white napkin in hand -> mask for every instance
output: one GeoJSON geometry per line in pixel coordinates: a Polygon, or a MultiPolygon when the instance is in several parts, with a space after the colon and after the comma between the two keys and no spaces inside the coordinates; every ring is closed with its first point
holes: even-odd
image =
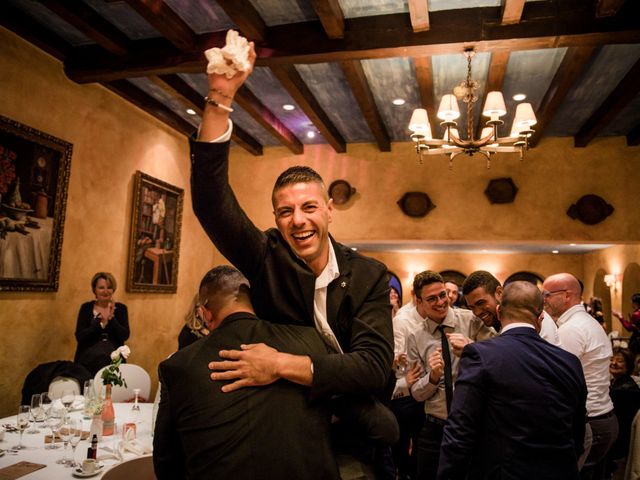
{"type": "Polygon", "coordinates": [[[249,50],[249,44],[246,38],[242,37],[235,30],[228,30],[226,38],[226,45],[221,49],[216,47],[209,49],[204,52],[208,61],[207,74],[223,74],[230,79],[239,71],[246,71],[250,66],[248,58],[249,50]]]}

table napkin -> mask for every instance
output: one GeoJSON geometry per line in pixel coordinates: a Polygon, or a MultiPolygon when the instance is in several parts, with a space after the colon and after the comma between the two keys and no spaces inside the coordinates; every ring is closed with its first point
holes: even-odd
{"type": "Polygon", "coordinates": [[[15,464],[8,466],[4,468],[0,469],[0,480],[14,480],[31,473],[42,468],[46,468],[46,465],[29,462],[25,461],[22,461],[15,464]]]}
{"type": "MultiPolygon", "coordinates": [[[[50,435],[45,435],[44,440],[46,445],[47,444],[52,443],[52,436],[50,435]]],[[[81,440],[86,440],[89,436],[89,432],[87,431],[83,431],[81,436],[81,440]]],[[[62,442],[60,436],[56,433],[54,441],[54,443],[62,442]]]]}
{"type": "Polygon", "coordinates": [[[208,61],[207,73],[225,74],[227,78],[231,78],[239,71],[246,71],[249,67],[249,62],[248,58],[249,50],[249,45],[247,39],[240,36],[235,30],[228,30],[226,37],[226,45],[221,49],[216,47],[206,50],[204,53],[208,61]]]}

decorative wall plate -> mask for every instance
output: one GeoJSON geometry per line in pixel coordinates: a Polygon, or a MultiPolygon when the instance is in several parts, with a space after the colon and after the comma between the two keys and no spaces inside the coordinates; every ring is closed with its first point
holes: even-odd
{"type": "Polygon", "coordinates": [[[405,214],[411,217],[420,218],[425,216],[436,207],[432,202],[427,194],[423,192],[406,192],[397,203],[405,214]]]}
{"type": "Polygon", "coordinates": [[[346,180],[339,179],[332,182],[329,187],[328,191],[329,195],[333,200],[334,204],[338,205],[342,205],[347,203],[351,197],[357,190],[349,184],[346,180]]]}
{"type": "Polygon", "coordinates": [[[484,192],[491,204],[504,204],[513,202],[518,191],[518,188],[510,177],[503,178],[499,178],[490,180],[484,192]]]}
{"type": "Polygon", "coordinates": [[[603,221],[615,211],[614,207],[606,202],[602,197],[594,194],[588,194],[583,196],[575,203],[571,205],[567,211],[567,215],[573,219],[577,219],[588,225],[594,225],[603,221]]]}

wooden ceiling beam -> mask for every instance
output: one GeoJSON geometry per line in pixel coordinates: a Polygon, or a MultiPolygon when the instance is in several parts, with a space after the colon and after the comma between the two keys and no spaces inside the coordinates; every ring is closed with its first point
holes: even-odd
{"type": "Polygon", "coordinates": [[[437,108],[436,101],[433,94],[434,90],[433,79],[433,73],[431,57],[420,57],[414,59],[414,63],[416,72],[416,76],[419,89],[422,107],[426,109],[433,134],[435,126],[439,125],[440,121],[436,116],[437,108]]]}
{"type": "Polygon", "coordinates": [[[412,28],[413,32],[417,32],[428,31],[430,28],[428,5],[428,0],[408,0],[408,6],[412,28]]]}
{"type": "Polygon", "coordinates": [[[551,122],[557,111],[568,93],[573,86],[579,79],[589,64],[594,54],[596,48],[591,46],[585,47],[572,47],[567,50],[562,61],[555,74],[544,96],[536,113],[537,123],[534,127],[535,131],[529,142],[531,147],[535,147],[543,135],[546,128],[551,122]]]}
{"type": "MultiPolygon", "coordinates": [[[[587,15],[584,10],[563,11],[550,17],[544,17],[546,10],[527,6],[526,16],[531,15],[532,19],[513,25],[501,26],[498,22],[498,7],[432,12],[430,31],[414,33],[407,24],[406,14],[397,14],[349,19],[344,40],[328,40],[319,22],[306,22],[269,28],[269,45],[258,49],[257,65],[270,67],[280,65],[324,63],[353,60],[399,57],[422,57],[463,52],[465,46],[474,46],[477,52],[490,52],[502,50],[518,51],[536,49],[627,43],[640,43],[640,30],[636,20],[640,15],[640,1],[625,6],[625,13],[609,19],[605,22],[593,20],[593,10],[587,15]]],[[[133,76],[169,73],[200,73],[205,71],[206,61],[201,50],[181,53],[158,51],[141,51],[115,61],[107,55],[90,57],[67,67],[67,76],[80,83],[106,81],[133,76]]],[[[224,37],[219,33],[199,37],[199,45],[224,45],[224,37]]]]}
{"type": "Polygon", "coordinates": [[[338,0],[311,0],[312,5],[321,22],[328,37],[332,39],[344,38],[344,15],[338,0]]]}
{"type": "Polygon", "coordinates": [[[162,0],[125,0],[127,4],[148,22],[165,37],[176,47],[182,51],[191,51],[196,47],[197,41],[197,36],[184,20],[178,15],[162,0]]]}
{"type": "Polygon", "coordinates": [[[525,2],[525,0],[503,0],[501,15],[501,25],[508,25],[520,23],[523,13],[525,2]]]}
{"type": "Polygon", "coordinates": [[[302,154],[304,150],[303,145],[295,135],[244,85],[237,91],[234,99],[248,114],[275,137],[280,142],[295,154],[302,154]]]}
{"type": "Polygon", "coordinates": [[[376,104],[361,63],[360,61],[352,61],[348,62],[341,62],[342,69],[367,123],[376,140],[380,151],[387,152],[391,151],[391,145],[390,138],[379,110],[376,104]]]}
{"type": "Polygon", "coordinates": [[[636,146],[640,145],[640,124],[638,124],[626,135],[627,143],[628,146],[636,146]]]}
{"type": "Polygon", "coordinates": [[[278,66],[272,69],[273,73],[314,125],[318,129],[325,139],[334,149],[338,153],[344,153],[346,150],[346,142],[338,130],[326,114],[295,68],[291,65],[287,66],[278,66]]]}
{"type": "MultiPolygon", "coordinates": [[[[509,50],[498,50],[491,53],[491,58],[486,85],[484,98],[486,101],[487,94],[492,91],[502,91],[505,76],[510,54],[509,50]]],[[[476,126],[475,138],[479,139],[483,128],[485,127],[485,123],[482,121],[483,117],[481,115],[480,120],[476,126]]]]}
{"type": "Polygon", "coordinates": [[[605,100],[592,115],[583,125],[575,136],[574,141],[575,147],[586,147],[591,140],[617,116],[619,112],[627,106],[635,97],[640,91],[640,83],[638,79],[640,75],[640,60],[638,60],[625,76],[618,84],[605,100]]]}
{"type": "Polygon", "coordinates": [[[267,26],[257,10],[249,0],[217,0],[218,5],[224,10],[227,15],[238,27],[242,35],[258,44],[266,42],[267,38],[267,26]]]}
{"type": "Polygon", "coordinates": [[[596,0],[596,18],[610,17],[616,15],[621,8],[624,4],[626,0],[596,0]]]}
{"type": "Polygon", "coordinates": [[[85,35],[93,40],[111,54],[122,56],[129,53],[130,41],[126,35],[106,20],[94,10],[88,6],[81,0],[48,0],[42,4],[46,7],[85,35]]]}
{"type": "MultiPolygon", "coordinates": [[[[202,117],[205,105],[204,98],[186,82],[177,75],[162,75],[148,77],[152,82],[173,97],[178,99],[187,108],[192,108],[196,113],[202,117]]],[[[243,148],[254,155],[263,155],[262,145],[252,136],[234,123],[231,139],[243,148]]]]}

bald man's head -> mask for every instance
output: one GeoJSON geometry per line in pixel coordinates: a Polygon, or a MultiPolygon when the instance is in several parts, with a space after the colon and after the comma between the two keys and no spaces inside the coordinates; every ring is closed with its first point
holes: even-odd
{"type": "Polygon", "coordinates": [[[568,273],[560,273],[549,276],[543,283],[543,288],[544,308],[550,316],[556,320],[566,311],[573,306],[581,303],[581,287],[579,282],[576,277],[568,273]]]}
{"type": "Polygon", "coordinates": [[[539,320],[543,311],[543,300],[542,295],[536,286],[528,282],[522,281],[516,281],[510,283],[504,287],[501,302],[498,308],[499,317],[503,327],[510,323],[519,322],[528,323],[539,329],[539,320]]]}

